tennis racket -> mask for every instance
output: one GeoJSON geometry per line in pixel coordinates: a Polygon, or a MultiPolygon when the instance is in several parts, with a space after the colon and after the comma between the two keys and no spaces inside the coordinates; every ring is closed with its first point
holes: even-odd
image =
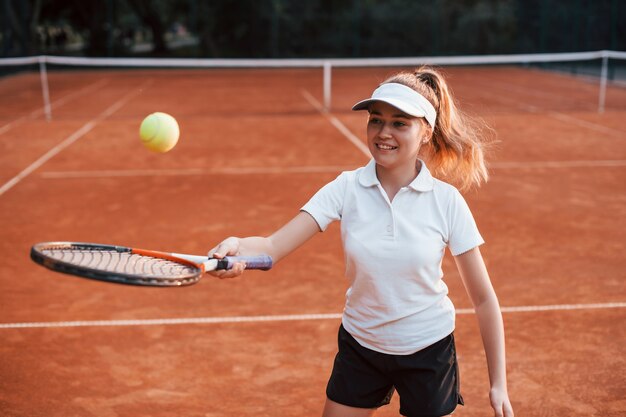
{"type": "Polygon", "coordinates": [[[30,255],[33,261],[52,270],[73,275],[110,282],[146,286],[159,286],[163,287],[192,285],[197,282],[206,271],[231,269],[236,262],[245,262],[247,269],[269,270],[274,262],[269,255],[235,257],[231,256],[220,259],[201,256],[171,253],[100,244],[72,242],[45,242],[36,244],[31,249],[30,255]]]}

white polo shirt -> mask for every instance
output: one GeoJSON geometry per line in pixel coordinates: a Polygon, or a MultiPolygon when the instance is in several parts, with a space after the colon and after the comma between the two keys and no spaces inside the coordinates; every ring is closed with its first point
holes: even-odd
{"type": "Polygon", "coordinates": [[[346,275],[349,281],[342,321],[344,328],[364,347],[387,354],[406,355],[422,349],[449,335],[455,328],[455,309],[448,295],[448,289],[443,280],[442,261],[446,246],[456,256],[484,243],[468,206],[456,188],[432,177],[423,161],[420,172],[413,182],[399,191],[391,203],[376,176],[375,163],[372,159],[365,167],[343,173],[319,190],[302,209],[313,217],[323,232],[334,220],[341,220],[341,235],[345,253],[346,275]]]}

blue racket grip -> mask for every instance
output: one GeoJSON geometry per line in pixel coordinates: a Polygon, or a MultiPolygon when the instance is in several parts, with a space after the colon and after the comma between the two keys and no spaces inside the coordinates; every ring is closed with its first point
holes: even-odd
{"type": "Polygon", "coordinates": [[[273,265],[273,259],[268,255],[260,255],[256,256],[228,256],[218,260],[218,264],[217,269],[232,269],[232,268],[236,262],[245,262],[246,266],[246,269],[267,270],[271,269],[273,265]]]}

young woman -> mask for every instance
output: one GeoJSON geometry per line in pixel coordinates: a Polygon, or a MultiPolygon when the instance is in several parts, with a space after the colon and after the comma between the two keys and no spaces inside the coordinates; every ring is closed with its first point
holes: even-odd
{"type": "MultiPolygon", "coordinates": [[[[228,238],[210,251],[209,256],[270,254],[277,262],[336,220],[340,220],[349,286],[338,338],[339,349],[327,387],[327,399],[324,410],[324,417],[359,417],[372,415],[378,407],[388,404],[394,391],[399,393],[401,414],[407,416],[442,416],[450,414],[463,400],[459,391],[459,379],[454,340],[455,312],[444,283],[441,266],[445,248],[449,247],[476,312],[487,359],[491,387],[489,397],[496,416],[514,417],[507,390],[503,323],[498,301],[478,247],[483,243],[469,208],[457,188],[439,179],[450,181],[465,189],[487,180],[483,152],[484,142],[479,133],[457,109],[442,75],[431,68],[421,68],[413,72],[402,72],[386,80],[373,93],[372,97],[356,104],[352,110],[368,110],[367,141],[373,159],[364,167],[342,174],[318,191],[293,219],[269,237],[228,238]]],[[[246,265],[238,264],[231,270],[211,273],[220,278],[236,277],[244,271],[246,265]]]]}

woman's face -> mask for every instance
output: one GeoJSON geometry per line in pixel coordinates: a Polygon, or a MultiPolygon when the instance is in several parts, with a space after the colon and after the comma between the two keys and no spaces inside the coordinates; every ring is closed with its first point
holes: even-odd
{"type": "Polygon", "coordinates": [[[415,169],[415,163],[426,133],[422,119],[411,116],[384,102],[375,102],[371,104],[367,128],[368,147],[377,164],[385,168],[390,169],[406,166],[411,169],[415,169]]]}

